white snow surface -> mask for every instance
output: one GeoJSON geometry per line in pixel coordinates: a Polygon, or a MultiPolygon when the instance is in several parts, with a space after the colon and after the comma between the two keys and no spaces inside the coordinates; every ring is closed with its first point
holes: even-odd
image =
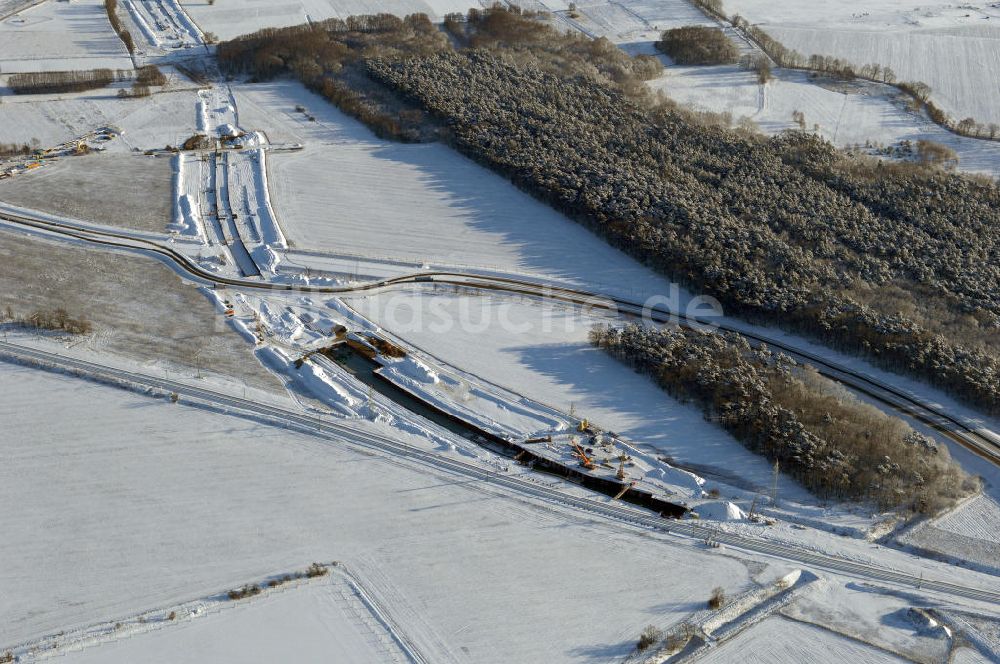
{"type": "Polygon", "coordinates": [[[697,506],[697,513],[699,518],[703,519],[719,521],[737,521],[745,519],[746,515],[738,506],[731,502],[727,501],[715,501],[702,503],[697,506]]]}
{"type": "MultiPolygon", "coordinates": [[[[932,140],[957,151],[961,170],[1000,176],[1000,143],[958,136],[934,124],[925,115],[907,109],[907,99],[893,87],[860,81],[848,84],[809,80],[804,72],[775,69],[774,79],[762,87],[753,73],[734,66],[676,66],[652,46],[662,30],[685,25],[720,25],[684,0],[639,1],[579,3],[577,20],[558,13],[557,18],[567,26],[593,36],[605,36],[632,54],[657,54],[667,67],[663,75],[648,82],[650,87],[695,110],[729,114],[735,122],[747,117],[768,135],[799,127],[791,118],[794,111],[803,112],[808,127],[839,147],[893,145],[903,141],[932,140]]],[[[878,49],[890,50],[886,58],[905,60],[907,64],[926,63],[939,73],[944,94],[944,101],[953,98],[962,100],[948,109],[958,120],[972,113],[982,123],[993,121],[1000,87],[993,83],[998,67],[986,65],[1000,56],[996,41],[946,30],[930,44],[925,44],[925,33],[911,33],[901,19],[882,28],[856,32],[859,24],[870,19],[849,16],[875,10],[855,2],[803,6],[799,3],[741,0],[724,5],[729,14],[739,13],[767,29],[784,43],[783,35],[790,30],[794,46],[804,53],[828,53],[819,47],[835,39],[842,48],[835,54],[845,58],[847,51],[869,54],[854,60],[860,65],[875,61],[878,49]],[[830,16],[835,14],[845,21],[844,28],[830,16]],[[786,23],[808,27],[782,28],[786,23]]],[[[757,51],[728,26],[725,30],[744,54],[757,51]]],[[[1000,34],[1000,24],[995,28],[978,28],[1000,34]]],[[[941,11],[956,13],[954,5],[941,11]]]]}
{"type": "Polygon", "coordinates": [[[995,497],[987,494],[981,494],[972,499],[969,503],[935,521],[934,526],[941,530],[959,535],[988,541],[998,546],[998,553],[1000,549],[1000,505],[995,497]]]}
{"type": "Polygon", "coordinates": [[[132,69],[132,62],[126,49],[109,22],[102,0],[73,0],[69,2],[53,1],[42,3],[0,21],[0,74],[24,72],[80,70],[101,68],[120,69],[132,69]]]}
{"type": "Polygon", "coordinates": [[[0,108],[0,142],[22,143],[37,138],[42,146],[54,145],[88,133],[102,126],[115,126],[122,130],[122,136],[110,144],[109,151],[122,150],[162,148],[167,145],[179,145],[196,132],[194,108],[196,95],[192,89],[155,94],[145,98],[122,100],[106,93],[95,95],[66,95],[61,99],[39,99],[35,96],[4,96],[0,108]]]}
{"type": "Polygon", "coordinates": [[[782,613],[797,620],[810,623],[899,654],[917,659],[922,657],[939,661],[945,661],[949,645],[948,636],[943,629],[932,627],[909,610],[914,607],[923,607],[916,598],[889,594],[882,588],[859,583],[842,584],[821,582],[808,594],[784,609],[782,613]]]}
{"type": "Polygon", "coordinates": [[[863,662],[867,664],[900,663],[908,661],[884,652],[878,649],[811,625],[795,622],[782,617],[770,617],[753,628],[710,650],[699,661],[705,664],[727,664],[737,661],[755,664],[785,664],[789,662],[808,662],[812,664],[843,664],[847,662],[863,662]]]}
{"type": "Polygon", "coordinates": [[[192,164],[187,155],[179,154],[172,157],[173,175],[173,222],[168,229],[177,232],[184,236],[203,241],[205,236],[202,227],[201,214],[197,200],[193,194],[183,192],[189,189],[190,181],[193,176],[194,182],[200,182],[200,163],[195,159],[192,164]],[[187,172],[193,167],[195,173],[187,172]]]}
{"type": "Polygon", "coordinates": [[[799,127],[791,118],[794,111],[803,112],[807,128],[840,147],[875,145],[891,146],[903,141],[931,140],[953,148],[959,156],[959,167],[964,171],[1000,176],[1000,143],[955,135],[906,107],[906,98],[889,86],[864,83],[851,84],[829,83],[822,85],[810,80],[805,72],[775,70],[775,79],[764,86],[758,84],[753,74],[734,66],[692,67],[670,66],[664,75],[648,83],[653,89],[660,90],[683,105],[699,110],[730,113],[734,119],[749,118],[765,133],[774,134],[799,127]]]}
{"type": "Polygon", "coordinates": [[[923,81],[931,86],[933,99],[958,120],[970,116],[981,122],[1000,122],[1000,8],[994,3],[969,4],[897,0],[874,3],[863,0],[844,0],[833,3],[812,3],[807,5],[789,0],[726,0],[727,12],[737,13],[758,24],[780,42],[805,54],[833,55],[860,65],[875,63],[892,67],[899,80],[923,81]]]}
{"type": "Polygon", "coordinates": [[[181,0],[181,4],[203,32],[212,32],[223,40],[250,33],[266,27],[283,27],[319,21],[329,18],[346,18],[352,15],[387,13],[402,16],[415,13],[425,13],[433,20],[442,20],[445,14],[453,12],[466,12],[470,6],[481,6],[474,0],[281,0],[265,2],[261,0],[234,0],[226,4],[209,4],[196,0],[181,0]]]}
{"type": "Polygon", "coordinates": [[[218,608],[212,613],[165,625],[154,632],[138,634],[129,638],[68,653],[64,660],[74,664],[143,662],[149,664],[197,664],[203,662],[218,664],[244,664],[248,662],[265,662],[292,661],[304,664],[330,662],[331,654],[335,653],[338,661],[367,664],[389,661],[401,655],[372,618],[367,615],[343,579],[336,574],[297,588],[282,588],[272,594],[218,608]]]}
{"type": "Polygon", "coordinates": [[[380,259],[414,261],[531,273],[581,284],[588,284],[624,294],[640,288],[645,293],[671,294],[671,284],[574,222],[515,188],[512,184],[441,144],[400,144],[378,139],[367,128],[293,81],[233,87],[241,108],[241,124],[259,126],[273,141],[293,141],[307,144],[302,152],[269,154],[267,163],[272,202],[279,213],[287,239],[297,246],[380,259]],[[300,103],[318,120],[311,123],[293,109],[300,103]]]}
{"type": "Polygon", "coordinates": [[[484,483],[470,482],[286,431],[35,370],[0,365],[0,402],[9,433],[0,440],[5,462],[0,468],[2,502],[21,506],[0,512],[0,527],[10,534],[0,546],[5,601],[0,604],[0,649],[42,635],[182,602],[319,560],[342,560],[353,567],[431,662],[575,661],[594,652],[623,657],[645,623],[677,621],[717,583],[738,592],[747,584],[747,570],[740,562],[657,537],[633,535],[581,516],[505,498],[484,483]],[[608,601],[627,597],[608,612],[608,601]]]}

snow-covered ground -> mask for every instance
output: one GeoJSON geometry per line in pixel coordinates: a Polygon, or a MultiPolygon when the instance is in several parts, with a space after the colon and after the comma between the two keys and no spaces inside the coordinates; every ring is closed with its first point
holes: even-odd
{"type": "Polygon", "coordinates": [[[955,118],[973,117],[981,123],[1000,122],[1000,10],[996,3],[951,3],[916,0],[892,0],[888,2],[853,0],[805,5],[787,0],[726,0],[725,7],[729,13],[737,13],[760,26],[785,45],[807,55],[814,54],[831,55],[848,60],[859,66],[871,63],[890,66],[900,80],[925,81],[933,90],[932,98],[955,118]]]}
{"type": "Polygon", "coordinates": [[[515,188],[507,181],[440,144],[401,144],[378,139],[367,128],[293,81],[234,87],[243,126],[260,129],[273,140],[305,142],[302,152],[268,154],[268,164],[272,201],[287,238],[293,246],[361,256],[532,273],[622,294],[671,295],[672,285],[587,230],[515,188]],[[311,123],[293,107],[303,104],[317,120],[311,123]]]}
{"type": "Polygon", "coordinates": [[[0,606],[0,649],[35,637],[183,602],[318,560],[345,561],[430,661],[573,661],[598,655],[603,661],[626,654],[645,623],[669,625],[702,604],[715,584],[734,594],[748,587],[749,571],[740,561],[667,538],[639,536],[581,516],[504,497],[486,482],[462,481],[424,468],[247,421],[31,369],[0,364],[0,402],[8,433],[0,442],[6,462],[0,468],[2,501],[20,508],[0,512],[0,526],[8,535],[0,546],[5,601],[0,606]]]}
{"type": "MultiPolygon", "coordinates": [[[[629,475],[690,503],[717,533],[840,555],[855,562],[993,589],[996,579],[828,531],[862,534],[880,521],[863,509],[824,506],[787,478],[779,479],[775,525],[746,521],[744,512],[757,494],[770,492],[771,468],[690,406],[673,401],[650,381],[589,346],[586,332],[602,315],[427,285],[350,299],[223,289],[167,295],[214,324],[214,337],[227,336],[250,374],[276,390],[277,375],[288,392],[250,395],[315,415],[320,407],[356,428],[482,467],[485,479],[458,476],[327,436],[315,438],[253,421],[14,365],[0,364],[0,457],[0,501],[20,508],[0,512],[0,583],[0,650],[37,637],[122,620],[132,629],[144,612],[206,601],[215,593],[319,560],[341,560],[350,573],[236,604],[214,597],[224,607],[69,655],[79,661],[329,660],[331,651],[352,662],[401,660],[400,633],[428,661],[605,661],[626,656],[646,623],[664,628],[705,615],[704,602],[715,585],[744,600],[788,570],[742,552],[630,529],[489,484],[487,471],[556,485],[578,496],[586,491],[516,465],[366,387],[333,359],[310,353],[330,344],[339,324],[358,345],[386,337],[408,350],[403,357],[379,357],[385,378],[443,409],[511,441],[550,432],[545,448],[567,463],[578,464],[567,441],[580,417],[617,434],[631,452],[629,475]],[[701,488],[722,492],[709,501],[701,488]]],[[[6,98],[0,108],[0,140],[27,141],[26,129],[60,141],[111,123],[125,130],[102,159],[124,159],[123,151],[177,145],[196,132],[218,139],[245,132],[237,149],[162,158],[172,172],[173,246],[223,274],[241,273],[224,244],[244,243],[263,278],[290,283],[340,283],[447,265],[557,279],[640,299],[658,293],[680,308],[691,298],[588,232],[441,145],[401,145],[385,142],[294,82],[177,91],[130,102],[92,94],[53,100],[6,98]],[[285,236],[299,251],[287,261],[285,236]]],[[[916,659],[947,644],[911,620],[910,607],[929,601],[920,593],[903,597],[834,577],[762,623],[709,650],[707,660],[798,661],[895,661],[889,650],[916,659]]],[[[824,87],[788,71],[763,89],[735,68],[671,68],[655,85],[697,104],[752,117],[769,133],[788,127],[794,109],[839,144],[912,138],[921,120],[886,101],[880,90],[824,87]]],[[[623,3],[583,3],[577,20],[557,1],[558,21],[647,53],[658,30],[706,20],[684,0],[641,0],[623,3]]],[[[234,30],[356,13],[416,11],[405,4],[235,5],[186,4],[207,31],[234,30]]],[[[162,323],[157,343],[184,360],[181,365],[107,355],[109,332],[60,352],[153,373],[179,370],[186,383],[240,391],[223,376],[203,377],[199,351],[162,323]]],[[[995,473],[985,495],[919,530],[947,540],[973,540],[987,560],[998,544],[990,528],[1000,516],[995,473]]],[[[132,21],[162,22],[146,40],[161,52],[201,40],[173,1],[125,0],[132,21]]],[[[145,288],[111,303],[149,321],[158,309],[145,288]]],[[[912,381],[893,380],[964,416],[976,415],[912,381]]],[[[736,633],[725,610],[707,620],[720,634],[736,633]]],[[[433,16],[456,9],[443,0],[423,7],[433,16]]],[[[982,147],[982,170],[990,170],[996,155],[982,147]]],[[[53,348],[52,338],[21,341],[53,348]]]]}
{"type": "Polygon", "coordinates": [[[129,22],[138,29],[134,31],[133,38],[140,42],[144,40],[148,47],[159,50],[189,49],[203,45],[203,36],[176,0],[122,0],[122,13],[127,15],[129,22]]]}
{"type": "MultiPolygon", "coordinates": [[[[934,124],[928,118],[907,108],[905,97],[889,86],[860,82],[851,84],[809,79],[806,73],[776,69],[774,79],[762,87],[754,74],[734,66],[677,66],[661,55],[667,67],[663,75],[649,82],[650,88],[661,91],[684,106],[698,110],[730,114],[735,123],[746,117],[768,135],[798,127],[791,115],[797,110],[804,114],[806,127],[841,147],[872,145],[891,146],[903,141],[931,140],[948,146],[958,153],[962,170],[1000,176],[1000,143],[960,137],[934,124]]],[[[661,31],[683,25],[718,25],[685,0],[579,3],[577,19],[570,19],[565,11],[555,15],[560,22],[591,35],[606,37],[631,53],[657,54],[653,45],[661,31]]],[[[989,84],[998,67],[987,64],[1000,55],[996,41],[983,46],[983,39],[950,33],[937,49],[949,49],[948,58],[921,51],[922,43],[894,48],[893,55],[911,62],[932,62],[950,88],[965,91],[956,108],[967,106],[976,109],[978,121],[989,122],[997,105],[992,95],[1000,95],[1000,87],[989,84]],[[981,72],[988,79],[975,81],[975,72],[981,72]],[[975,55],[983,48],[988,48],[989,54],[975,55]]],[[[804,9],[796,4],[748,1],[725,4],[729,13],[739,13],[757,23],[755,12],[767,18],[764,27],[773,32],[771,21],[786,21],[797,14],[802,22],[815,13],[818,17],[800,44],[785,43],[805,53],[828,53],[817,46],[832,38],[858,35],[827,27],[825,15],[859,13],[864,9],[824,5],[804,9]]],[[[894,40],[908,35],[869,30],[872,44],[892,49],[894,40]]],[[[728,28],[728,32],[743,52],[755,52],[745,40],[728,28]]],[[[858,65],[881,61],[863,57],[857,59],[858,65]]],[[[947,109],[959,118],[973,112],[947,109]]],[[[837,56],[848,57],[849,46],[844,44],[837,56]]]]}
{"type": "Polygon", "coordinates": [[[795,622],[783,617],[771,617],[728,642],[710,650],[707,655],[698,660],[706,664],[722,664],[737,661],[752,662],[756,664],[785,664],[789,662],[807,662],[818,664],[842,664],[846,662],[864,662],[868,664],[900,664],[907,660],[814,626],[795,622]]]}
{"type": "Polygon", "coordinates": [[[195,664],[208,661],[218,664],[244,664],[248,662],[296,661],[304,664],[329,662],[333,653],[339,661],[363,664],[407,660],[392,636],[357,596],[348,579],[339,574],[332,574],[301,587],[280,588],[264,597],[213,606],[210,614],[159,623],[155,631],[123,637],[68,653],[64,659],[75,664],[144,662],[150,664],[195,664]]]}
{"type": "Polygon", "coordinates": [[[775,70],[776,78],[762,87],[754,75],[735,66],[701,67],[683,67],[669,66],[664,76],[649,82],[652,88],[660,90],[683,105],[699,110],[730,113],[735,121],[749,117],[764,133],[773,134],[799,127],[792,119],[793,111],[803,112],[808,131],[814,131],[841,148],[868,145],[892,146],[904,141],[930,140],[953,148],[959,156],[959,167],[964,171],[1000,176],[1000,143],[959,136],[942,128],[906,107],[906,98],[889,86],[866,83],[845,84],[830,81],[822,84],[810,79],[805,72],[775,70]]]}
{"type": "Polygon", "coordinates": [[[415,13],[425,13],[434,20],[442,20],[445,14],[453,12],[466,12],[470,6],[480,7],[483,3],[472,0],[282,0],[278,2],[265,2],[261,0],[231,0],[225,3],[208,3],[203,0],[182,0],[182,5],[203,32],[212,32],[222,40],[254,32],[265,27],[283,27],[324,20],[330,18],[346,18],[353,15],[387,13],[402,16],[415,13]]]}
{"type": "Polygon", "coordinates": [[[1000,490],[995,483],[988,486],[984,494],[977,496],[940,518],[918,525],[899,538],[902,544],[913,546],[923,551],[944,556],[949,559],[968,561],[974,565],[995,573],[1000,573],[1000,540],[996,526],[1000,523],[1000,506],[997,499],[1000,490]]]}
{"type": "Polygon", "coordinates": [[[914,604],[914,598],[887,594],[883,588],[854,583],[843,585],[819,582],[812,592],[782,610],[783,614],[801,622],[809,623],[891,652],[898,653],[915,661],[946,661],[949,643],[946,633],[939,628],[935,629],[909,610],[914,604]]]}
{"type": "Polygon", "coordinates": [[[194,111],[196,95],[194,90],[189,89],[155,94],[144,98],[123,100],[100,90],[95,94],[67,95],[59,99],[38,99],[33,97],[5,96],[0,104],[0,142],[21,144],[37,139],[41,147],[51,146],[88,133],[102,126],[114,126],[122,130],[122,136],[109,145],[108,151],[161,149],[167,145],[178,145],[195,133],[196,128],[194,111]]]}
{"type": "Polygon", "coordinates": [[[958,510],[934,522],[935,527],[941,530],[963,536],[986,540],[1000,546],[1000,534],[997,530],[997,525],[1000,521],[1000,505],[995,498],[988,495],[980,495],[958,510]]]}
{"type": "Polygon", "coordinates": [[[594,37],[603,36],[616,43],[639,44],[657,41],[662,31],[689,25],[713,26],[718,24],[687,0],[628,0],[624,1],[590,0],[576,3],[576,16],[572,16],[566,4],[542,0],[544,7],[553,13],[557,25],[562,24],[594,37]]]}
{"type": "Polygon", "coordinates": [[[37,5],[0,21],[0,74],[23,72],[79,70],[103,68],[118,69],[132,69],[132,63],[127,50],[111,26],[102,0],[74,0],[67,2],[51,0],[37,5]]]}
{"type": "MultiPolygon", "coordinates": [[[[46,160],[41,168],[0,181],[0,200],[23,207],[71,216],[78,219],[162,234],[171,219],[171,165],[169,159],[115,152],[62,157],[55,161],[46,160]],[[95,177],[103,184],[95,187],[95,177]],[[108,192],[112,188],[116,191],[113,197],[108,192]]],[[[104,141],[101,146],[108,146],[111,141],[104,141]]],[[[0,163],[0,173],[6,167],[0,163]]]]}

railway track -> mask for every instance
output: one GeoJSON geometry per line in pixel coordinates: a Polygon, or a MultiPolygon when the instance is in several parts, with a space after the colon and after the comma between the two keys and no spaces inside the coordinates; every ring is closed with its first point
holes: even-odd
{"type": "Polygon", "coordinates": [[[815,354],[770,337],[729,325],[660,309],[651,309],[642,303],[530,279],[487,275],[456,271],[423,271],[352,286],[291,285],[224,276],[207,270],[183,253],[164,243],[127,233],[0,211],[0,221],[92,244],[154,255],[190,279],[207,286],[229,286],[246,290],[334,294],[351,294],[382,290],[402,285],[431,286],[439,284],[502,292],[560,302],[614,313],[648,317],[657,322],[672,322],[687,326],[711,326],[743,336],[753,345],[765,344],[803,362],[811,364],[822,375],[847,386],[938,431],[979,456],[1000,466],[1000,444],[961,419],[898,388],[815,354]]]}
{"type": "Polygon", "coordinates": [[[568,508],[634,527],[715,542],[743,550],[807,565],[813,568],[917,589],[929,590],[1000,605],[1000,591],[912,574],[844,557],[821,553],[796,545],[759,539],[722,531],[691,522],[665,519],[645,511],[575,495],[550,485],[521,476],[510,475],[403,443],[369,430],[363,429],[350,421],[329,421],[304,413],[172,380],[129,371],[6,342],[0,342],[0,358],[78,373],[114,384],[179,394],[185,402],[248,417],[265,424],[278,426],[339,443],[346,442],[359,448],[379,453],[391,460],[408,461],[468,480],[476,480],[522,497],[568,508]]]}

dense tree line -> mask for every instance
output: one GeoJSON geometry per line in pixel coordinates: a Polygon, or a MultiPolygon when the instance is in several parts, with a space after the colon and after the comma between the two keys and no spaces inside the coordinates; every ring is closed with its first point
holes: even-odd
{"type": "Polygon", "coordinates": [[[156,65],[144,65],[136,69],[135,79],[134,84],[148,87],[161,86],[167,84],[167,78],[156,65]]]}
{"type": "Polygon", "coordinates": [[[14,143],[0,143],[0,157],[7,157],[32,154],[33,147],[27,143],[20,144],[14,143]]]}
{"type": "Polygon", "coordinates": [[[111,25],[122,41],[131,55],[135,52],[135,46],[134,41],[130,33],[125,27],[117,13],[117,0],[105,0],[105,8],[111,25]]]}
{"type": "Polygon", "coordinates": [[[24,73],[12,74],[8,80],[8,85],[15,94],[47,94],[84,91],[105,87],[115,82],[132,81],[137,88],[145,88],[147,96],[149,86],[161,86],[166,84],[167,78],[156,65],[145,65],[133,70],[117,70],[105,69],[24,73]]]}
{"type": "MultiPolygon", "coordinates": [[[[453,49],[447,38],[423,13],[401,18],[387,14],[334,19],[303,26],[264,30],[221,43],[217,51],[219,65],[226,73],[248,75],[255,81],[289,73],[345,111],[369,125],[381,137],[412,141],[437,136],[424,130],[428,124],[419,106],[405,103],[369,79],[366,63],[376,57],[391,60],[425,57],[453,49]]],[[[631,94],[646,94],[643,82],[662,74],[663,66],[654,56],[629,57],[608,40],[556,33],[514,6],[508,10],[470,10],[467,15],[449,15],[445,25],[455,40],[469,47],[503,49],[524,64],[571,76],[600,74],[631,94]]]]}
{"type": "Polygon", "coordinates": [[[654,330],[632,325],[623,328],[597,327],[591,333],[591,342],[654,378],[665,390],[680,398],[694,402],[751,450],[780,463],[780,467],[821,498],[847,499],[871,502],[880,508],[932,513],[942,510],[977,489],[976,482],[962,472],[945,450],[901,421],[863,403],[820,375],[764,348],[752,349],[741,336],[675,328],[654,330]]]}
{"type": "Polygon", "coordinates": [[[8,79],[8,85],[15,94],[31,94],[77,92],[105,87],[118,80],[118,74],[110,69],[18,73],[10,75],[8,79]]]}
{"type": "Polygon", "coordinates": [[[8,304],[0,315],[0,323],[10,323],[17,326],[41,330],[62,331],[72,334],[89,334],[93,329],[92,323],[83,316],[76,318],[71,317],[66,310],[59,308],[51,310],[38,310],[29,315],[17,316],[8,304]]]}
{"type": "Polygon", "coordinates": [[[266,80],[281,74],[291,74],[345,112],[370,126],[380,137],[411,141],[422,140],[427,133],[423,115],[420,110],[399,101],[391,93],[367,80],[363,64],[364,59],[378,56],[393,59],[431,54],[449,48],[448,39],[422,13],[401,18],[388,14],[370,16],[352,16],[345,20],[333,19],[308,25],[265,30],[218,44],[217,55],[220,66],[226,73],[248,75],[254,80],[266,80]]]}
{"type": "Polygon", "coordinates": [[[655,47],[679,65],[718,65],[736,63],[739,57],[739,51],[736,46],[721,29],[702,26],[684,26],[664,31],[661,35],[661,39],[655,43],[655,47]]]}
{"type": "Polygon", "coordinates": [[[706,14],[725,20],[727,17],[725,13],[722,0],[691,0],[692,3],[702,9],[706,14]]]}
{"type": "Polygon", "coordinates": [[[226,68],[256,74],[303,70],[312,85],[343,85],[362,95],[375,82],[444,125],[454,147],[607,238],[611,243],[675,279],[721,300],[728,312],[806,333],[837,347],[867,355],[890,368],[916,374],[991,411],[1000,413],[1000,193],[995,185],[924,168],[888,165],[842,154],[819,138],[796,132],[769,139],[719,125],[692,121],[692,116],[653,98],[641,83],[649,64],[629,57],[604,41],[566,35],[516,12],[496,8],[472,12],[449,28],[462,49],[424,38],[388,19],[369,29],[386,29],[375,43],[345,23],[258,34],[219,48],[226,68]],[[337,65],[354,64],[352,77],[343,77],[337,65]]]}

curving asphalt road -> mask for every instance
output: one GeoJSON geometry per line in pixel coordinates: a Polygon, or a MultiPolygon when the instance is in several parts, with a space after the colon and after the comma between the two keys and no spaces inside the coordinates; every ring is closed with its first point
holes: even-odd
{"type": "Polygon", "coordinates": [[[727,325],[673,312],[648,308],[642,303],[533,280],[456,271],[423,271],[352,286],[329,286],[278,284],[249,278],[226,277],[205,269],[188,256],[165,243],[146,236],[54,220],[46,217],[0,211],[0,221],[87,243],[153,255],[191,279],[208,286],[224,285],[249,290],[335,294],[350,294],[368,291],[377,291],[401,285],[451,285],[523,295],[625,314],[650,316],[656,322],[674,322],[689,326],[711,326],[741,335],[752,344],[765,344],[813,366],[823,375],[862,393],[933,428],[988,461],[1000,466],[1000,444],[961,419],[896,387],[779,340],[727,325]]]}

